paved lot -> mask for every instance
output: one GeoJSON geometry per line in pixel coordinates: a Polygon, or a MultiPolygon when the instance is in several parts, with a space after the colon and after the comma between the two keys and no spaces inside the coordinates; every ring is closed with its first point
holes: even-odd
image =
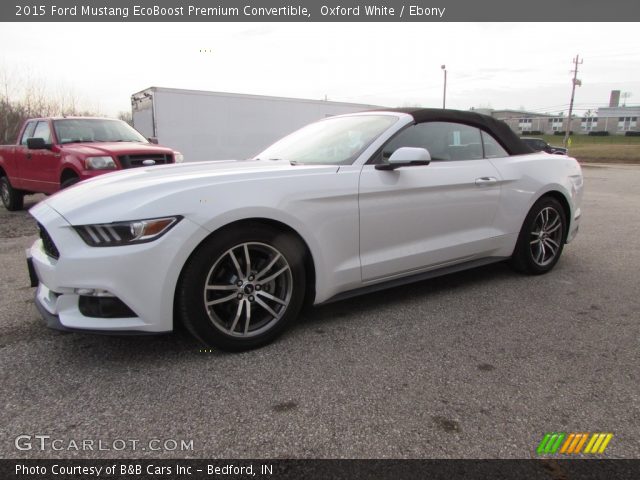
{"type": "Polygon", "coordinates": [[[519,276],[503,265],[495,265],[314,309],[279,341],[265,348],[244,354],[200,353],[199,346],[184,333],[155,337],[118,338],[52,332],[43,326],[34,307],[25,267],[24,250],[35,239],[35,225],[25,212],[11,214],[0,208],[0,457],[184,457],[445,457],[460,458],[531,457],[545,431],[614,432],[607,454],[613,457],[640,457],[640,325],[640,167],[585,168],[586,192],[582,230],[551,274],[540,277],[519,276]],[[109,451],[93,452],[15,451],[15,436],[43,434],[64,440],[96,439],[111,447],[113,439],[169,439],[194,440],[192,452],[109,451]]]}

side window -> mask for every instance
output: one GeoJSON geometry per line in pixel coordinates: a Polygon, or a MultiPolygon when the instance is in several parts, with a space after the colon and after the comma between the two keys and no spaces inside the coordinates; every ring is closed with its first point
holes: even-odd
{"type": "Polygon", "coordinates": [[[36,122],[32,121],[28,122],[24,130],[20,143],[22,145],[26,145],[27,143],[27,139],[33,137],[33,133],[35,128],[36,122]]]}
{"type": "Polygon", "coordinates": [[[51,135],[50,128],[48,122],[44,121],[38,121],[37,125],[33,134],[33,138],[43,138],[46,144],[51,144],[51,135]]]}
{"type": "Polygon", "coordinates": [[[509,155],[499,143],[489,134],[483,131],[482,132],[482,138],[484,149],[484,154],[485,158],[493,158],[508,157],[509,155]]]}
{"type": "Polygon", "coordinates": [[[402,131],[388,142],[383,148],[381,155],[375,159],[373,163],[386,163],[393,152],[401,147],[415,147],[426,148],[429,152],[433,161],[469,160],[483,158],[482,141],[479,129],[462,124],[447,122],[427,122],[411,126],[402,131]]]}

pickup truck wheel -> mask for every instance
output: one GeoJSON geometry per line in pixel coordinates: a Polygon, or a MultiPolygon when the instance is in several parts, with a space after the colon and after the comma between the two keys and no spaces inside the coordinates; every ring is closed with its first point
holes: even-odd
{"type": "Polygon", "coordinates": [[[8,178],[4,176],[0,178],[0,195],[2,199],[2,202],[5,208],[10,211],[15,211],[23,209],[24,192],[13,188],[10,183],[8,178]]]}
{"type": "Polygon", "coordinates": [[[71,177],[61,182],[61,189],[65,189],[79,182],[81,180],[77,177],[71,177]]]}
{"type": "Polygon", "coordinates": [[[305,288],[304,250],[298,239],[271,227],[257,224],[227,230],[213,236],[199,247],[186,264],[177,292],[177,310],[185,327],[198,339],[206,345],[230,351],[246,350],[267,344],[283,332],[286,326],[297,317],[303,303],[305,288]]]}

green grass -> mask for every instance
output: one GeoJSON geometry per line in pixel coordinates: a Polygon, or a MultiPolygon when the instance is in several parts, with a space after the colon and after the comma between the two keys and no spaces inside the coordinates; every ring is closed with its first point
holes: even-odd
{"type": "MultiPolygon", "coordinates": [[[[572,135],[569,150],[569,155],[574,157],[581,162],[590,163],[615,163],[640,164],[640,137],[630,137],[614,135],[602,137],[583,135],[572,135]]],[[[542,138],[552,145],[559,146],[563,145],[563,136],[549,135],[542,135],[538,136],[532,135],[532,137],[542,138]]]]}
{"type": "MultiPolygon", "coordinates": [[[[630,137],[614,135],[601,137],[584,135],[571,135],[572,146],[589,145],[635,145],[640,146],[640,137],[630,137]]],[[[563,144],[564,136],[548,135],[536,136],[536,138],[542,138],[550,144],[560,146],[563,144]]]]}

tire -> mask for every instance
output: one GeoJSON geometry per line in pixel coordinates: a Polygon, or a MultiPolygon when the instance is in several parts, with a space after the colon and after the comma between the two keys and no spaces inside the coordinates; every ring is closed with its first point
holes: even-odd
{"type": "Polygon", "coordinates": [[[561,203],[553,197],[545,196],[538,200],[533,206],[526,217],[519,235],[515,249],[510,261],[513,268],[523,273],[537,275],[546,273],[553,269],[560,257],[566,240],[567,230],[566,212],[561,203]]]}
{"type": "Polygon", "coordinates": [[[185,265],[176,293],[178,315],[182,323],[192,335],[206,345],[229,351],[242,351],[263,346],[278,337],[297,316],[303,303],[305,292],[304,247],[296,237],[261,223],[227,228],[215,234],[197,248],[185,265]]]}
{"type": "Polygon", "coordinates": [[[70,177],[63,181],[62,181],[60,186],[61,190],[69,187],[79,182],[80,181],[79,177],[70,177]]]}
{"type": "Polygon", "coordinates": [[[7,176],[2,176],[4,177],[0,177],[0,197],[2,198],[2,202],[5,208],[10,211],[17,211],[23,209],[24,199],[24,192],[13,188],[7,176]]]}

